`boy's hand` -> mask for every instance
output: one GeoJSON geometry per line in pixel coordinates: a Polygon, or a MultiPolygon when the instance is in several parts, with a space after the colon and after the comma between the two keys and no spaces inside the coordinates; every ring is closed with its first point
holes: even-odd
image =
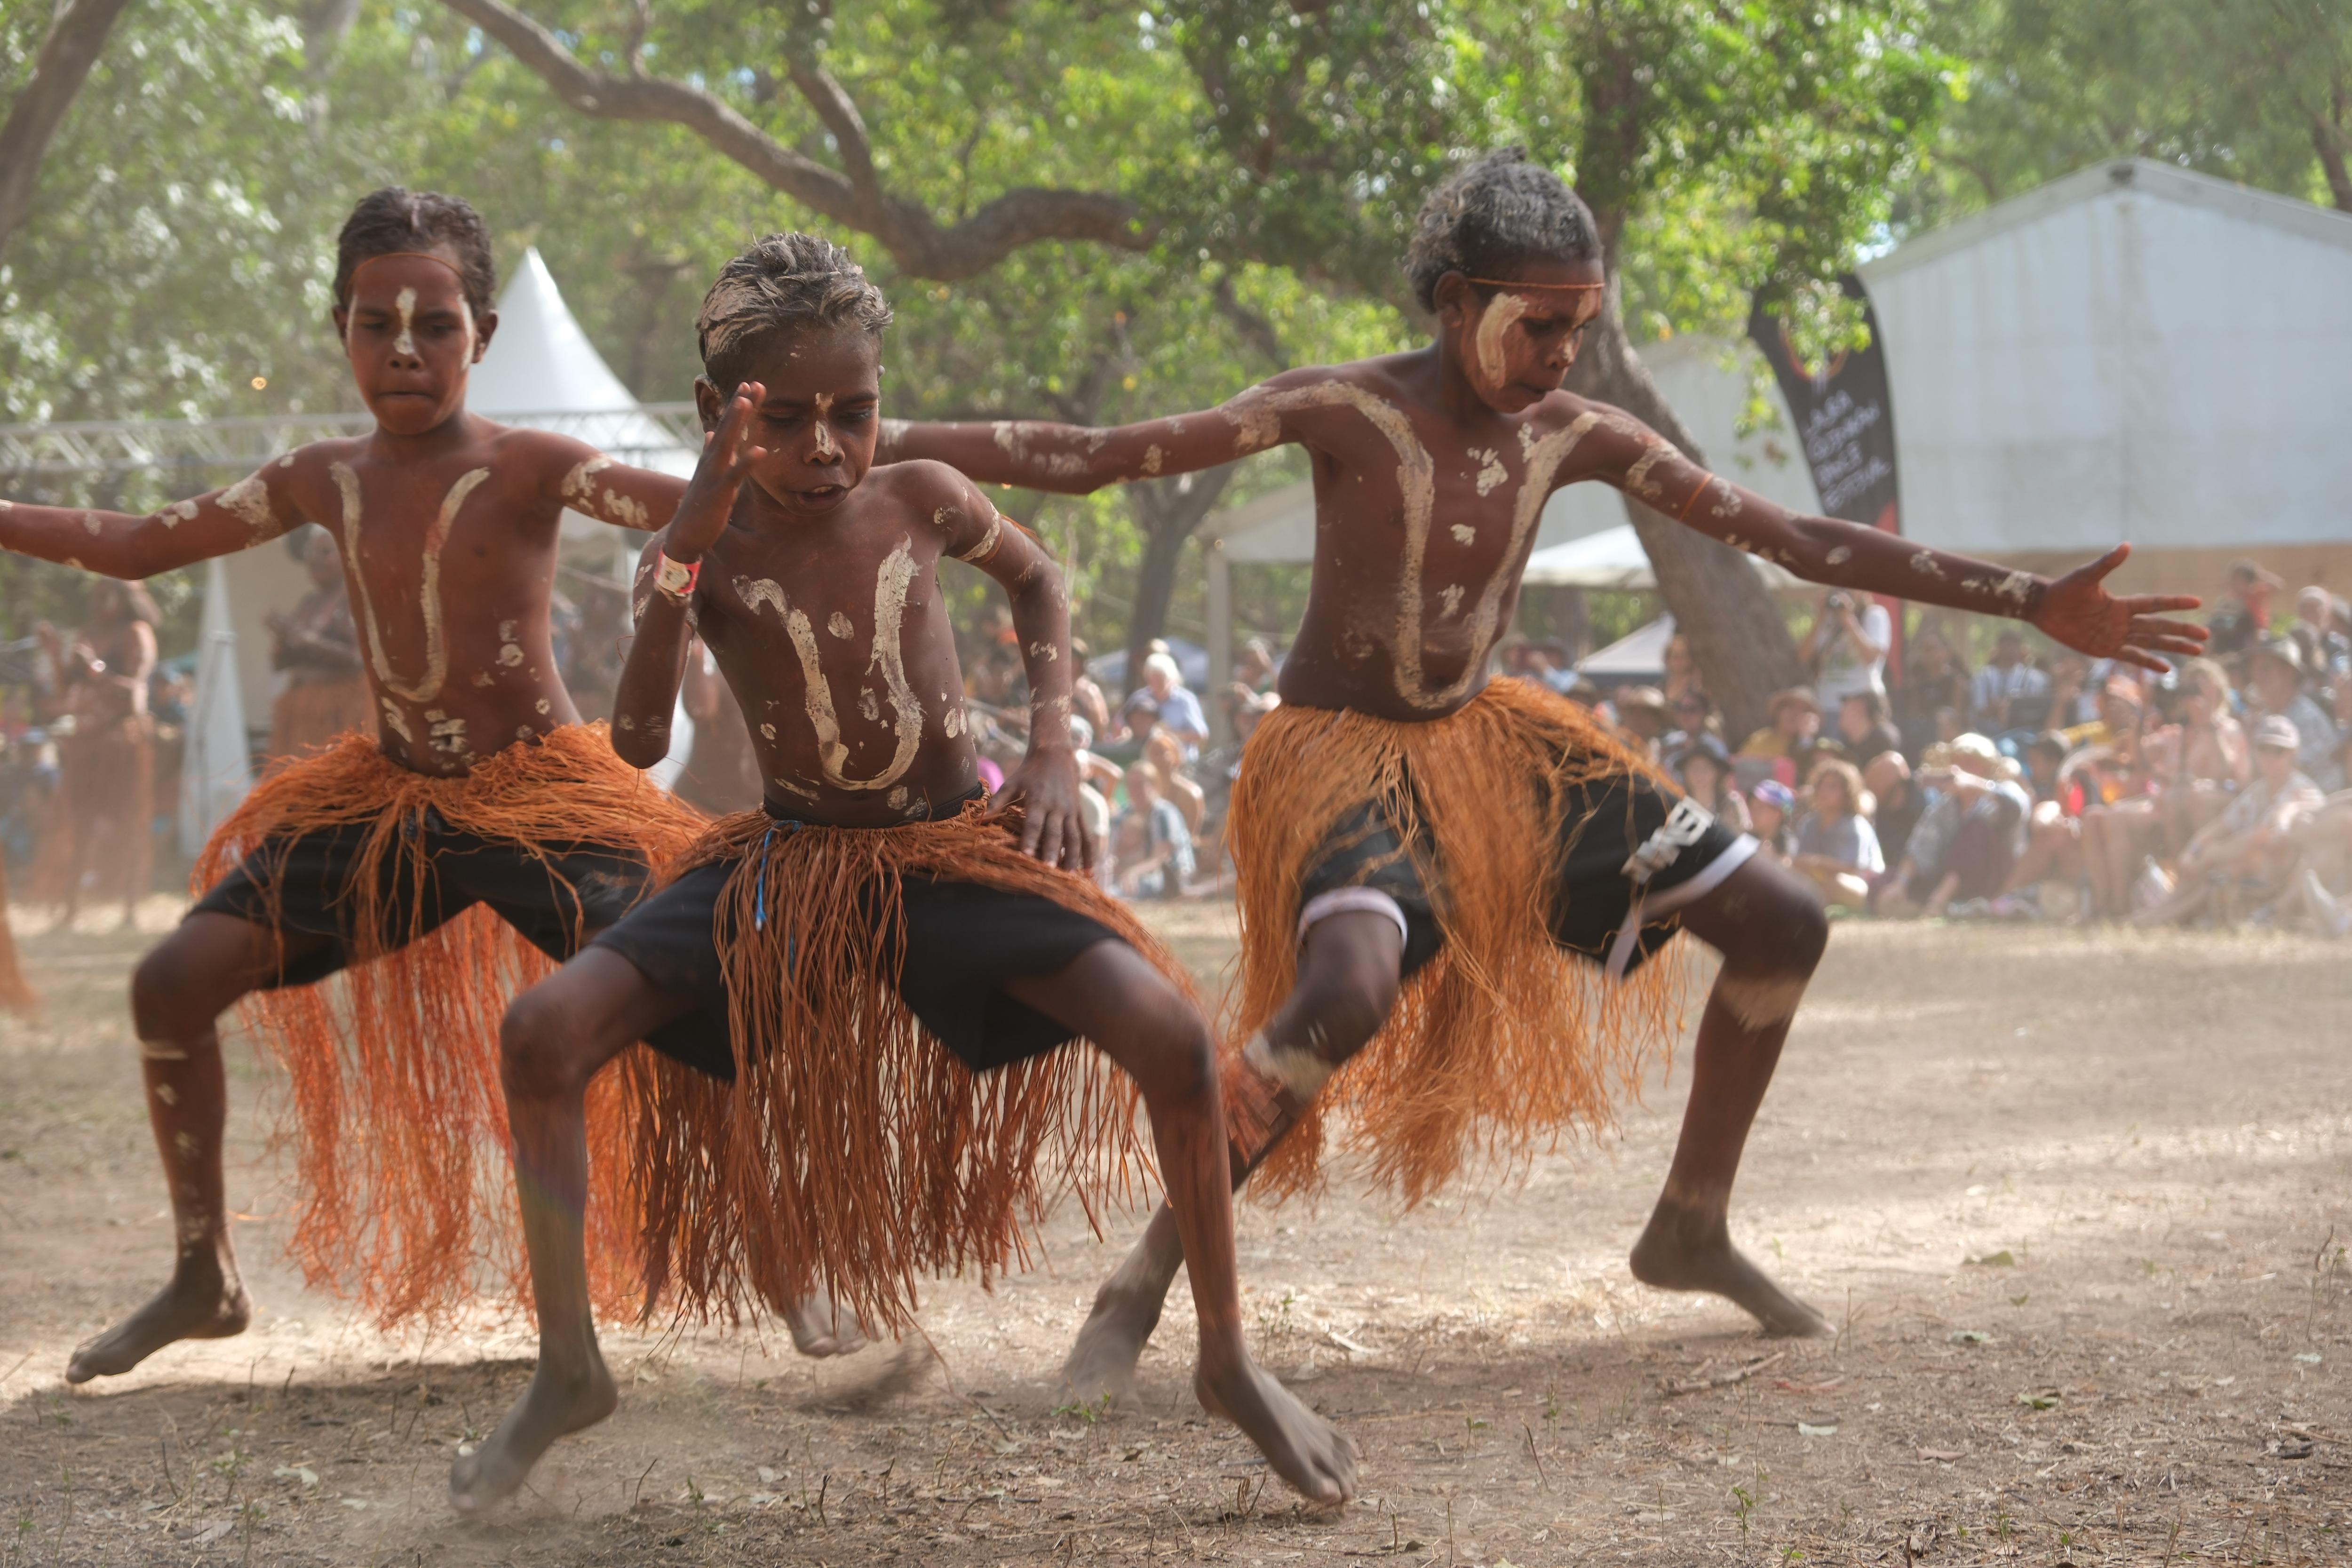
{"type": "Polygon", "coordinates": [[[2032,624],[2061,644],[2095,658],[2110,658],[2159,673],[2169,668],[2162,654],[2194,657],[2203,652],[2209,630],[2196,623],[2165,617],[2158,612],[2197,609],[2202,601],[2190,595],[2111,595],[2103,580],[2127,558],[2131,547],[2120,544],[2105,555],[2052,582],[2031,618],[2032,624]]]}
{"type": "Polygon", "coordinates": [[[766,449],[751,443],[751,418],[764,395],[764,385],[757,381],[740,384],[726,407],[717,430],[706,433],[704,448],[695,473],[663,537],[662,553],[680,564],[693,564],[725,531],[741,486],[753,465],[768,457],[766,449]]]}
{"type": "Polygon", "coordinates": [[[1019,803],[1024,808],[1021,850],[1046,864],[1075,871],[1091,868],[1096,851],[1079,809],[1079,781],[1074,753],[1066,749],[1032,750],[1009,777],[994,803],[1000,809],[1019,803]]]}

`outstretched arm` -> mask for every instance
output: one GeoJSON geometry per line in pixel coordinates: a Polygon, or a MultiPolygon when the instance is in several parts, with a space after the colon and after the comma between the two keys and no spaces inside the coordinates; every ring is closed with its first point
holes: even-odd
{"type": "Polygon", "coordinates": [[[2188,595],[2110,595],[2102,584],[2130,552],[2126,544],[2054,580],[1969,557],[1927,548],[1884,531],[1841,520],[1795,513],[1700,468],[1661,437],[1622,412],[1601,409],[1567,479],[1592,478],[1611,483],[1671,518],[1814,582],[2028,622],[2071,648],[2157,670],[2167,668],[2163,655],[2193,656],[2202,651],[2206,628],[2164,613],[2196,608],[2201,601],[2188,595]]]}
{"type": "Polygon", "coordinates": [[[1266,403],[1266,387],[1254,387],[1215,409],[1108,428],[1027,421],[944,423],[885,422],[876,456],[877,464],[927,458],[939,460],[978,480],[1066,494],[1086,494],[1111,484],[1212,468],[1291,438],[1266,403]]]}
{"type": "Polygon", "coordinates": [[[1079,782],[1069,727],[1075,672],[1070,647],[1067,599],[1059,570],[1034,538],[1002,516],[969,479],[959,473],[950,479],[956,500],[934,515],[948,531],[947,552],[996,579],[1007,592],[1031,692],[1030,731],[1026,756],[1006,781],[998,804],[1024,805],[1022,849],[1046,863],[1077,870],[1091,867],[1097,850],[1079,808],[1079,782]]]}
{"type": "Polygon", "coordinates": [[[289,459],[280,459],[227,488],[172,503],[147,515],[0,501],[0,548],[121,579],[142,579],[167,570],[236,552],[284,534],[306,521],[289,492],[289,459]]]}
{"type": "Polygon", "coordinates": [[[535,438],[545,444],[548,470],[562,505],[602,521],[637,531],[657,531],[677,510],[689,481],[667,474],[624,464],[581,442],[563,437],[539,434],[535,438]]]}
{"type": "Polygon", "coordinates": [[[612,731],[615,752],[634,768],[651,768],[668,753],[672,720],[693,634],[689,612],[701,558],[725,530],[741,485],[754,462],[766,455],[750,438],[751,420],[765,389],[758,383],[748,383],[730,399],[718,430],[708,438],[695,475],[667,527],[648,542],[642,552],[634,597],[635,633],[618,679],[612,731]]]}

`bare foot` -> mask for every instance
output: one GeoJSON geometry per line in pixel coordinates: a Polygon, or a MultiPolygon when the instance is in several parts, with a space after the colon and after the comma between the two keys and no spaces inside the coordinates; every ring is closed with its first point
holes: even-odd
{"type": "Polygon", "coordinates": [[[1356,1495],[1358,1453],[1351,1439],[1309,1410],[1276,1380],[1248,1361],[1230,1372],[1213,1373],[1205,1363],[1195,1372],[1195,1394],[1208,1413],[1234,1422],[1265,1455],[1272,1469],[1312,1505],[1337,1508],[1356,1495]]]}
{"type": "Polygon", "coordinates": [[[617,1406],[617,1393],[602,1358],[592,1353],[589,1366],[573,1372],[559,1371],[542,1360],[524,1394],[515,1403],[490,1437],[471,1453],[461,1453],[452,1465],[450,1481],[451,1503],[461,1513],[476,1513],[504,1499],[520,1486],[540,1457],[558,1438],[603,1420],[617,1406]]]}
{"type": "Polygon", "coordinates": [[[242,1332],[248,1325],[252,1305],[232,1265],[225,1268],[219,1257],[208,1252],[183,1257],[169,1285],[133,1314],[76,1350],[66,1373],[68,1383],[78,1384],[96,1377],[116,1375],[129,1371],[160,1348],[180,1340],[228,1338],[242,1332]]]}
{"type": "Polygon", "coordinates": [[[1723,1296],[1756,1316],[1767,1334],[1777,1336],[1816,1336],[1830,1333],[1830,1324],[1818,1311],[1789,1295],[1729,1243],[1725,1215],[1688,1210],[1662,1200],[1630,1257],[1634,1278],[1655,1288],[1681,1291],[1704,1290],[1723,1296]]]}
{"type": "Polygon", "coordinates": [[[853,1313],[839,1306],[829,1294],[821,1290],[783,1315],[796,1350],[804,1356],[817,1358],[849,1355],[862,1349],[875,1337],[874,1331],[853,1313]]]}
{"type": "Polygon", "coordinates": [[[1062,1368],[1062,1378],[1081,1404],[1107,1399],[1113,1407],[1132,1408],[1137,1403],[1135,1374],[1140,1353],[1160,1320],[1162,1303],[1159,1298],[1139,1296],[1120,1289],[1116,1278],[1099,1289],[1093,1308],[1062,1368]]]}

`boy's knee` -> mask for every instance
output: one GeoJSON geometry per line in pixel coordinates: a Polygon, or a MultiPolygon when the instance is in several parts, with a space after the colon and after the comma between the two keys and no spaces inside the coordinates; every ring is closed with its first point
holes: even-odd
{"type": "Polygon", "coordinates": [[[1307,983],[1299,997],[1302,1038],[1290,1044],[1307,1046],[1328,1062],[1340,1063],[1362,1048],[1381,1028],[1393,1007],[1400,983],[1394,963],[1384,962],[1382,954],[1351,953],[1344,962],[1321,968],[1307,983]]]}
{"type": "Polygon", "coordinates": [[[1773,878],[1753,896],[1747,917],[1721,946],[1727,964],[1748,972],[1769,971],[1784,975],[1811,976],[1828,945],[1829,923],[1824,902],[1813,885],[1790,874],[1773,878]]]}
{"type": "Polygon", "coordinates": [[[136,1036],[142,1040],[178,1039],[203,1033],[216,1019],[218,1009],[211,1006],[215,983],[178,943],[168,941],[147,953],[135,967],[129,990],[136,1036]]]}
{"type": "Polygon", "coordinates": [[[1215,1038],[1197,1008],[1171,989],[1169,994],[1147,1009],[1149,1021],[1141,1031],[1148,1061],[1146,1082],[1155,1094],[1183,1100],[1206,1100],[1217,1080],[1217,1051],[1215,1038]]]}
{"type": "Polygon", "coordinates": [[[502,1018],[500,1032],[501,1079],[510,1098],[540,1099],[558,1095],[578,1085],[578,1047],[581,1037],[578,1020],[556,984],[543,984],[515,996],[502,1018]]]}

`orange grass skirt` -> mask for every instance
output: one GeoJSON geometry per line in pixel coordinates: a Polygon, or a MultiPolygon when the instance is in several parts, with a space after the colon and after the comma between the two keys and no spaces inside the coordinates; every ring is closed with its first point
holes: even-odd
{"type": "Polygon", "coordinates": [[[1129,911],[1088,880],[1023,856],[1003,818],[972,806],[957,817],[879,829],[782,826],[758,810],[715,823],[677,868],[737,861],[714,912],[713,938],[723,958],[737,1077],[726,1083],[646,1049],[630,1055],[640,1115],[634,1161],[646,1225],[646,1272],[652,1292],[675,1289],[684,1311],[737,1319],[761,1302],[782,1311],[824,1288],[873,1327],[897,1330],[911,1321],[919,1276],[975,1268],[983,1286],[1007,1268],[1029,1265],[1033,1227],[1054,1198],[1073,1192],[1093,1223],[1104,1198],[1132,1204],[1139,1169],[1134,1085],[1100,1053],[1067,1047],[977,1075],[923,1028],[894,987],[902,964],[901,878],[916,874],[1038,896],[1094,919],[1137,949],[1190,998],[1181,967],[1129,911]]]}
{"type": "MultiPolygon", "coordinates": [[[[1559,948],[1552,934],[1578,784],[1654,771],[1572,703],[1522,680],[1497,679],[1455,713],[1427,722],[1397,722],[1356,712],[1283,705],[1250,738],[1233,793],[1226,833],[1237,868],[1242,950],[1235,1043],[1265,1026],[1297,980],[1299,889],[1340,819],[1370,800],[1381,806],[1413,855],[1444,937],[1438,954],[1403,986],[1387,1026],[1333,1077],[1260,1169],[1261,1192],[1276,1198],[1318,1186],[1328,1117],[1346,1120],[1342,1146],[1367,1157],[1374,1178],[1417,1205],[1478,1155],[1517,1165],[1573,1129],[1609,1126],[1617,1092],[1637,1088],[1650,1049],[1672,1041],[1685,988],[1678,942],[1617,983],[1592,962],[1559,948]]],[[[1227,1057],[1229,1086],[1248,1072],[1227,1057]]]]}
{"type": "MultiPolygon", "coordinates": [[[[352,961],[339,980],[250,994],[243,1007],[289,1074],[291,1097],[277,1134],[296,1146],[301,1205],[290,1247],[310,1284],[357,1300],[381,1325],[439,1318],[476,1299],[483,1263],[514,1302],[530,1300],[499,1074],[499,1027],[509,995],[553,973],[553,963],[479,904],[434,931],[383,929],[389,889],[406,884],[420,912],[436,869],[404,826],[430,808],[454,830],[522,846],[593,844],[638,848],[656,868],[688,845],[705,822],[618,760],[601,725],[577,725],[504,749],[460,778],[428,777],[390,761],[372,738],[353,734],[265,778],[211,837],[193,873],[199,894],[251,855],[248,872],[274,907],[269,846],[311,830],[363,823],[371,826],[348,889],[352,961]]],[[[602,1074],[587,1099],[592,1183],[585,1225],[597,1308],[619,1313],[639,1300],[631,1238],[639,1226],[625,1163],[629,1134],[623,1074],[602,1074]]]]}

